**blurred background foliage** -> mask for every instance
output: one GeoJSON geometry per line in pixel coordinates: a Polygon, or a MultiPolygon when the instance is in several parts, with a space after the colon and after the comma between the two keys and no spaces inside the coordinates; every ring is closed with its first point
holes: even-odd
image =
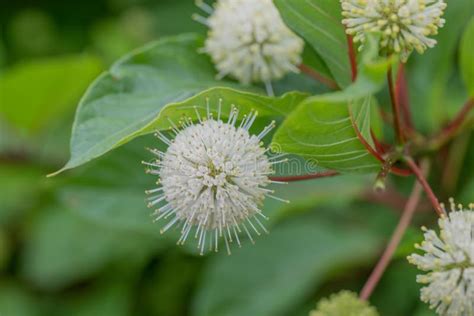
{"type": "MultiPolygon", "coordinates": [[[[191,0],[98,0],[64,1],[59,0],[27,1],[0,1],[0,315],[11,316],[47,315],[102,316],[106,315],[215,316],[292,316],[307,315],[319,298],[342,289],[359,291],[397,221],[404,197],[411,187],[412,179],[396,179],[390,182],[384,201],[371,192],[371,176],[346,176],[290,184],[280,189],[279,196],[293,200],[289,206],[267,201],[264,209],[271,217],[271,234],[260,237],[255,245],[248,243],[228,256],[223,252],[200,257],[192,246],[176,248],[173,233],[161,236],[158,225],[152,223],[144,202],[144,190],[153,186],[153,179],[146,176],[140,163],[147,155],[143,148],[156,140],[146,136],[106,155],[91,164],[55,178],[45,178],[47,174],[60,168],[68,159],[68,144],[74,111],[80,97],[93,79],[123,54],[154,39],[184,32],[206,32],[202,26],[192,21],[191,14],[197,10],[191,0]]],[[[447,14],[448,25],[440,33],[440,44],[423,56],[413,56],[408,67],[409,81],[417,126],[428,132],[441,125],[458,110],[467,94],[460,81],[456,64],[459,36],[472,11],[466,10],[467,1],[451,1],[447,14]]],[[[413,250],[413,243],[422,239],[417,226],[435,222],[427,203],[423,203],[394,260],[373,297],[373,303],[384,316],[416,315],[425,316],[433,315],[419,300],[419,287],[415,282],[416,271],[406,263],[405,256],[413,250]]],[[[443,198],[456,194],[467,203],[474,192],[474,147],[470,131],[459,136],[437,159],[432,180],[443,198]]],[[[321,86],[299,80],[303,90],[323,91],[321,86]]],[[[285,91],[285,84],[295,86],[291,78],[278,84],[277,90],[285,91]]]]}

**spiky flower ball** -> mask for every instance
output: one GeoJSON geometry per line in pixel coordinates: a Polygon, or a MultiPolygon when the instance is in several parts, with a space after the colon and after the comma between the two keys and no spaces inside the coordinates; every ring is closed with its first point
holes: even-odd
{"type": "Polygon", "coordinates": [[[379,315],[377,311],[374,307],[370,306],[367,302],[360,300],[356,294],[348,291],[341,291],[340,293],[334,294],[328,299],[324,299],[319,302],[316,310],[312,311],[309,316],[377,316],[379,315]]]}
{"type": "Polygon", "coordinates": [[[198,247],[203,254],[206,245],[217,252],[219,241],[223,237],[228,252],[230,253],[229,243],[235,241],[240,245],[239,232],[243,231],[253,243],[252,231],[258,234],[266,230],[260,219],[266,219],[260,208],[266,196],[279,200],[284,201],[272,195],[273,191],[266,187],[272,182],[269,177],[273,172],[272,165],[282,161],[275,157],[271,158],[267,157],[267,149],[263,148],[262,139],[274,126],[274,121],[257,135],[250,135],[249,130],[257,116],[256,111],[244,116],[242,121],[237,124],[238,110],[234,107],[225,123],[221,118],[221,108],[220,103],[216,120],[208,108],[206,117],[202,118],[196,107],[196,113],[199,123],[195,124],[187,117],[180,128],[170,121],[175,138],[172,140],[159,131],[156,135],[169,146],[166,152],[151,150],[158,158],[153,162],[143,162],[149,166],[148,172],[159,176],[160,187],[146,192],[154,195],[150,197],[149,207],[156,207],[155,216],[159,219],[170,219],[161,232],[166,231],[173,226],[178,226],[182,234],[177,244],[184,244],[190,235],[198,240],[198,247]]]}
{"type": "Polygon", "coordinates": [[[461,205],[456,206],[451,199],[451,210],[449,216],[439,219],[440,233],[439,237],[435,231],[424,228],[424,240],[421,245],[416,245],[417,248],[423,251],[424,255],[414,254],[408,257],[409,262],[415,265],[420,269],[429,273],[417,276],[417,282],[427,285],[421,291],[421,300],[429,304],[439,315],[456,316],[474,316],[474,204],[469,205],[469,210],[464,209],[461,205]]]}
{"type": "Polygon", "coordinates": [[[301,58],[304,42],[291,31],[283,22],[278,11],[271,0],[219,0],[213,8],[202,1],[197,1],[198,5],[211,16],[207,18],[195,15],[195,19],[204,23],[209,27],[208,36],[203,51],[210,55],[219,73],[220,78],[229,75],[244,84],[248,84],[252,82],[263,82],[268,84],[272,81],[279,79],[290,72],[298,72],[297,66],[301,63],[301,58]]]}
{"type": "Polygon", "coordinates": [[[443,27],[445,20],[441,18],[447,5],[443,0],[341,0],[344,18],[342,22],[346,27],[346,31],[349,35],[353,35],[355,42],[365,43],[367,32],[381,32],[381,47],[386,53],[390,54],[394,53],[399,54],[402,60],[406,62],[411,52],[415,49],[421,54],[428,48],[434,47],[437,42],[433,39],[428,37],[438,33],[438,28],[443,27]]]}

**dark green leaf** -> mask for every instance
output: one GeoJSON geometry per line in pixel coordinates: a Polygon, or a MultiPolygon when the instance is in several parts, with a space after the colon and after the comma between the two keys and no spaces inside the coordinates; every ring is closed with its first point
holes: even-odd
{"type": "MultiPolygon", "coordinates": [[[[341,10],[339,1],[329,0],[273,0],[283,18],[288,25],[292,29],[306,40],[322,58],[337,82],[342,87],[347,86],[351,80],[351,71],[349,61],[348,49],[346,37],[342,23],[341,10]]],[[[320,67],[318,70],[325,74],[325,67],[320,67]]]]}
{"type": "Polygon", "coordinates": [[[42,175],[40,171],[34,168],[17,165],[0,165],[0,220],[0,225],[5,224],[15,219],[27,209],[33,206],[37,199],[43,182],[41,178],[42,175]]]}
{"type": "Polygon", "coordinates": [[[77,293],[74,297],[69,296],[62,299],[53,306],[50,315],[57,316],[61,316],[65,315],[72,316],[107,316],[111,315],[118,316],[129,316],[132,308],[131,291],[132,280],[121,275],[111,280],[107,283],[103,282],[99,282],[99,284],[87,289],[84,293],[77,293]]]}
{"type": "Polygon", "coordinates": [[[198,316],[218,315],[225,316],[258,315],[262,316],[283,315],[290,314],[296,304],[322,283],[330,271],[356,263],[373,254],[377,244],[376,237],[366,231],[347,227],[332,221],[328,221],[316,216],[303,216],[277,225],[271,234],[259,240],[255,246],[244,247],[230,256],[222,254],[213,258],[204,276],[204,282],[196,300],[196,306],[193,315],[198,316]]]}
{"type": "Polygon", "coordinates": [[[129,264],[133,264],[153,252],[160,244],[156,239],[152,239],[138,231],[119,230],[114,227],[108,227],[86,219],[78,215],[76,211],[63,207],[52,207],[43,211],[28,229],[26,242],[22,257],[22,269],[24,275],[38,286],[47,289],[57,289],[92,276],[113,261],[119,262],[123,261],[129,264]]]}
{"type": "Polygon", "coordinates": [[[38,307],[39,302],[34,299],[32,295],[19,285],[12,282],[7,282],[3,281],[0,284],[0,315],[11,316],[36,316],[40,315],[40,311],[38,307]]]}
{"type": "Polygon", "coordinates": [[[418,270],[413,266],[408,264],[405,258],[404,258],[399,261],[394,262],[386,272],[373,294],[371,301],[377,308],[382,316],[388,316],[412,315],[413,310],[419,301],[419,294],[420,285],[416,281],[416,275],[418,274],[418,270]]]}

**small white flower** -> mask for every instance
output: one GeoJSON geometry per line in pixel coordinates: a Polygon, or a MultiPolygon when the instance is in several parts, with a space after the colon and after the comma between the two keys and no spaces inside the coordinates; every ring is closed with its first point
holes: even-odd
{"type": "Polygon", "coordinates": [[[252,82],[264,82],[268,86],[270,82],[281,78],[289,72],[299,72],[297,67],[301,62],[301,54],[305,43],[291,31],[283,22],[278,11],[271,0],[219,0],[214,8],[199,0],[196,4],[211,16],[207,19],[198,15],[194,15],[195,19],[210,27],[203,51],[210,55],[219,73],[219,78],[229,75],[246,85],[252,82]]]}
{"type": "Polygon", "coordinates": [[[421,54],[428,48],[434,47],[437,41],[428,37],[437,34],[439,28],[443,27],[445,20],[441,18],[447,5],[443,0],[341,0],[344,18],[342,22],[347,27],[346,32],[350,35],[354,35],[354,41],[364,43],[367,32],[381,32],[381,46],[388,54],[395,53],[400,54],[403,61],[407,60],[411,52],[415,49],[421,54]]]}
{"type": "Polygon", "coordinates": [[[216,120],[210,112],[208,102],[206,118],[202,119],[196,107],[195,110],[200,123],[194,124],[189,117],[183,120],[181,130],[170,121],[175,138],[171,140],[161,132],[157,132],[157,137],[168,145],[168,151],[150,150],[159,158],[152,162],[143,162],[150,167],[147,172],[159,176],[160,187],[146,192],[154,195],[149,198],[149,207],[157,207],[155,214],[157,220],[172,217],[162,230],[162,234],[176,224],[180,229],[182,234],[177,244],[183,244],[191,234],[198,240],[198,247],[202,255],[207,242],[209,249],[218,250],[219,239],[224,238],[228,253],[230,253],[229,243],[235,240],[240,247],[239,233],[243,230],[253,243],[252,231],[259,235],[261,231],[267,232],[260,218],[266,219],[260,208],[266,196],[282,201],[287,202],[272,195],[273,191],[265,187],[272,183],[279,183],[268,179],[273,172],[272,165],[284,161],[272,160],[279,156],[271,158],[266,157],[267,149],[263,148],[262,138],[274,128],[274,121],[257,136],[249,134],[249,130],[257,116],[257,111],[244,116],[241,122],[237,124],[238,110],[233,108],[226,123],[221,118],[221,101],[216,120]]]}
{"type": "Polygon", "coordinates": [[[448,217],[439,218],[440,236],[434,231],[423,228],[425,240],[417,248],[425,252],[423,255],[415,254],[408,257],[409,262],[415,265],[420,269],[429,273],[417,276],[417,282],[427,285],[421,291],[421,300],[429,304],[439,315],[454,316],[474,316],[474,204],[469,205],[469,210],[464,209],[461,205],[456,206],[451,198],[451,211],[448,217]]]}

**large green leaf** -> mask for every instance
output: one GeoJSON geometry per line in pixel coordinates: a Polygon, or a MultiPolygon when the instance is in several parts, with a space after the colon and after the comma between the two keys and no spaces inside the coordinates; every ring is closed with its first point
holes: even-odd
{"type": "MultiPolygon", "coordinates": [[[[342,24],[341,9],[339,1],[329,0],[273,0],[286,23],[297,33],[303,37],[315,50],[321,56],[337,82],[342,87],[347,86],[351,80],[351,71],[349,62],[348,47],[343,25],[342,24]]],[[[320,68],[321,72],[325,72],[324,66],[320,68]]]]}
{"type": "Polygon", "coordinates": [[[73,108],[91,80],[101,71],[102,66],[98,59],[90,56],[66,56],[20,64],[6,71],[0,78],[0,114],[12,125],[28,131],[36,131],[47,126],[50,122],[62,114],[73,108]]]}
{"type": "Polygon", "coordinates": [[[371,37],[363,53],[357,81],[342,91],[310,97],[304,101],[291,113],[278,130],[273,139],[274,146],[280,146],[283,151],[303,156],[324,167],[339,170],[343,172],[358,171],[365,172],[378,171],[380,163],[360,140],[362,136],[370,146],[372,145],[370,131],[372,115],[371,110],[376,102],[372,95],[381,89],[388,68],[394,60],[379,59],[376,38],[371,37]],[[358,128],[359,135],[354,127],[358,128]]]}
{"type": "Polygon", "coordinates": [[[22,254],[22,274],[37,286],[47,289],[56,289],[71,285],[94,275],[109,264],[113,262],[124,262],[128,264],[134,264],[138,261],[142,260],[165,244],[156,239],[151,238],[141,232],[107,226],[87,219],[78,215],[77,209],[72,207],[76,202],[72,199],[69,206],[55,205],[43,210],[28,228],[26,235],[26,239],[22,254]]]}
{"type": "Polygon", "coordinates": [[[359,263],[376,252],[377,238],[366,230],[350,228],[339,221],[332,221],[316,216],[302,216],[277,225],[270,235],[258,241],[255,246],[243,248],[230,256],[222,254],[213,258],[204,275],[203,284],[197,297],[193,316],[229,316],[252,315],[266,316],[279,315],[290,315],[295,306],[322,283],[330,273],[338,269],[359,263]]]}
{"type": "Polygon", "coordinates": [[[169,128],[168,118],[178,118],[184,113],[191,117],[195,117],[193,105],[205,109],[206,99],[210,99],[212,108],[216,109],[219,99],[223,99],[223,113],[227,115],[230,104],[235,104],[244,110],[256,109],[263,115],[284,115],[304,98],[304,94],[291,93],[280,98],[272,98],[241,92],[227,88],[215,88],[205,91],[210,87],[218,85],[236,86],[232,83],[214,80],[214,68],[207,56],[196,53],[202,42],[198,35],[183,35],[177,37],[169,38],[147,46],[125,57],[112,66],[109,72],[102,74],[90,88],[81,101],[74,121],[71,143],[71,158],[62,170],[70,169],[85,163],[129,141],[138,136],[158,128],[169,128]]]}
{"type": "Polygon", "coordinates": [[[460,53],[460,66],[461,72],[470,96],[474,98],[474,60],[473,56],[474,48],[474,16],[470,21],[464,33],[461,44],[460,53]]]}

